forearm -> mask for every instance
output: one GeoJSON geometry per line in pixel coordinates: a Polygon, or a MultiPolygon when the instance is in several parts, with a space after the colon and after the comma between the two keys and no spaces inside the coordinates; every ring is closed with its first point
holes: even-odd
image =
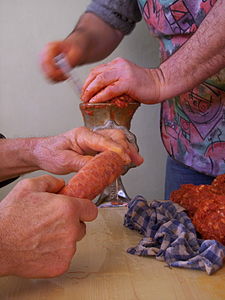
{"type": "Polygon", "coordinates": [[[157,69],[157,75],[159,78],[160,84],[159,101],[161,101],[188,91],[196,86],[225,67],[225,37],[224,33],[225,25],[225,0],[218,0],[195,33],[183,46],[161,65],[159,69],[157,69]]]}
{"type": "Polygon", "coordinates": [[[122,39],[123,35],[120,31],[115,29],[106,23],[98,17],[92,13],[85,13],[80,19],[74,30],[72,32],[66,39],[69,40],[80,47],[80,61],[77,63],[80,65],[87,63],[98,61],[108,56],[118,45],[122,39]]]}
{"type": "Polygon", "coordinates": [[[33,149],[38,140],[37,138],[29,138],[25,139],[21,138],[22,139],[4,139],[0,140],[0,162],[1,160],[0,169],[0,181],[2,181],[26,173],[38,170],[38,168],[34,161],[33,149]]]}

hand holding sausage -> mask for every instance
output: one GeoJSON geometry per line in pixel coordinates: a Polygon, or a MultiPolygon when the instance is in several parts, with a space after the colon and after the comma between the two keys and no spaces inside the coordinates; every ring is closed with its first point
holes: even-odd
{"type": "Polygon", "coordinates": [[[66,174],[77,171],[81,168],[97,153],[107,150],[113,151],[119,154],[126,164],[132,162],[137,165],[141,164],[143,160],[136,150],[128,142],[123,132],[122,131],[113,129],[96,133],[84,127],[80,127],[59,135],[50,137],[36,138],[0,139],[1,148],[0,159],[1,163],[0,168],[0,180],[3,180],[15,177],[22,174],[39,170],[43,170],[57,174],[66,174]]]}
{"type": "Polygon", "coordinates": [[[129,144],[121,130],[109,130],[98,132],[94,132],[89,129],[84,127],[80,127],[69,131],[60,135],[51,137],[37,139],[33,148],[33,159],[40,169],[57,174],[65,174],[79,171],[96,153],[108,150],[114,151],[120,155],[125,164],[129,164],[131,161],[138,165],[144,161],[135,148],[129,144]]]}
{"type": "Polygon", "coordinates": [[[15,275],[25,277],[52,277],[57,276],[67,271],[72,258],[76,250],[76,242],[83,238],[85,234],[85,226],[84,222],[94,220],[97,215],[97,209],[91,201],[83,199],[76,199],[67,196],[52,194],[58,192],[64,185],[63,181],[48,175],[20,181],[0,204],[0,214],[1,218],[0,229],[0,238],[1,242],[0,253],[0,260],[1,266],[0,271],[0,275],[15,275]]]}

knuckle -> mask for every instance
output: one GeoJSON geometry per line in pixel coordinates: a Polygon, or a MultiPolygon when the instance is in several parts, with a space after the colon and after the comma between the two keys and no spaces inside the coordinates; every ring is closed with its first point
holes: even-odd
{"type": "Polygon", "coordinates": [[[100,134],[100,132],[98,133],[94,133],[96,138],[96,144],[101,145],[105,145],[106,142],[110,142],[111,141],[111,137],[109,135],[108,136],[106,131],[104,134],[103,130],[100,134]],[[104,135],[105,134],[107,135],[104,135]]]}
{"type": "Polygon", "coordinates": [[[45,174],[41,176],[38,178],[42,178],[44,181],[45,183],[45,180],[50,180],[48,181],[52,180],[53,176],[51,175],[45,174]]]}
{"type": "Polygon", "coordinates": [[[58,166],[60,170],[61,168],[61,172],[64,173],[64,170],[66,173],[66,171],[71,169],[71,161],[68,160],[64,155],[64,154],[60,155],[59,154],[57,161],[58,159],[58,166]]]}
{"type": "Polygon", "coordinates": [[[126,139],[126,136],[122,129],[114,129],[115,131],[116,137],[119,139],[126,139]]]}
{"type": "Polygon", "coordinates": [[[83,136],[83,134],[91,132],[91,130],[86,127],[82,126],[77,128],[76,129],[76,135],[78,138],[82,136],[83,136]]]}
{"type": "Polygon", "coordinates": [[[31,178],[27,178],[22,180],[16,185],[19,187],[23,189],[32,189],[35,185],[34,180],[31,178]]]}
{"type": "Polygon", "coordinates": [[[118,57],[113,60],[115,62],[119,62],[124,61],[124,59],[120,57],[118,57]]]}
{"type": "Polygon", "coordinates": [[[106,79],[106,74],[103,72],[98,75],[98,79],[100,82],[104,82],[106,79]]]}
{"type": "Polygon", "coordinates": [[[72,219],[74,215],[74,207],[72,201],[70,201],[70,198],[66,199],[63,196],[63,198],[59,204],[57,205],[61,207],[60,208],[61,213],[68,222],[69,222],[71,217],[72,219]]]}
{"type": "Polygon", "coordinates": [[[106,92],[107,94],[108,99],[112,99],[117,96],[117,92],[118,90],[116,86],[117,85],[112,85],[108,86],[105,90],[105,94],[106,92]]]}
{"type": "Polygon", "coordinates": [[[123,66],[124,67],[128,66],[129,64],[128,60],[124,59],[126,58],[119,57],[115,59],[115,62],[118,63],[118,64],[123,66]]]}
{"type": "Polygon", "coordinates": [[[90,73],[92,75],[94,75],[98,73],[99,69],[101,69],[103,65],[103,64],[96,66],[93,68],[91,68],[90,73]]]}

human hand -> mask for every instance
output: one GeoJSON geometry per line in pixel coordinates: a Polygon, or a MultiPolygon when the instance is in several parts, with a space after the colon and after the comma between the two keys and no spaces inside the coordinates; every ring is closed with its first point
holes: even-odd
{"type": "Polygon", "coordinates": [[[132,162],[136,165],[140,165],[143,161],[143,158],[138,154],[137,150],[127,140],[124,133],[120,130],[115,129],[105,130],[94,132],[84,126],[79,128],[76,128],[60,135],[51,137],[34,139],[34,142],[32,147],[33,161],[38,168],[55,174],[65,174],[79,171],[95,154],[106,150],[110,150],[118,153],[127,165],[132,162]]]}
{"type": "Polygon", "coordinates": [[[76,65],[80,63],[80,60],[82,56],[82,49],[80,48],[78,43],[75,43],[69,39],[64,39],[66,40],[50,42],[46,45],[41,53],[40,57],[40,61],[41,67],[46,77],[50,80],[54,82],[57,82],[62,81],[67,79],[67,76],[56,63],[55,61],[55,57],[63,53],[66,58],[68,61],[71,67],[75,67],[76,65]]]}
{"type": "MultiPolygon", "coordinates": [[[[131,160],[127,160],[127,164],[132,162],[135,166],[138,166],[142,164],[144,160],[142,156],[138,153],[138,151],[137,147],[129,142],[128,141],[125,134],[122,130],[116,129],[101,129],[103,130],[99,130],[96,132],[106,137],[107,138],[108,137],[117,143],[122,147],[124,152],[125,150],[131,160]]],[[[118,152],[117,152],[118,154],[120,153],[118,152]]]]}
{"type": "Polygon", "coordinates": [[[45,174],[44,176],[20,181],[0,204],[0,215],[1,219],[0,228],[0,263],[1,261],[0,275],[15,275],[25,277],[52,277],[60,275],[67,271],[73,256],[76,250],[76,242],[83,238],[85,234],[85,226],[84,222],[94,220],[97,215],[97,208],[90,200],[84,199],[76,199],[72,197],[56,194],[64,185],[64,181],[45,174]]]}
{"type": "Polygon", "coordinates": [[[149,104],[158,103],[160,98],[160,90],[162,81],[159,69],[149,69],[137,66],[136,64],[122,58],[118,58],[106,64],[99,65],[91,71],[84,84],[82,91],[81,100],[85,102],[98,103],[108,101],[115,97],[125,94],[142,103],[149,104]]]}

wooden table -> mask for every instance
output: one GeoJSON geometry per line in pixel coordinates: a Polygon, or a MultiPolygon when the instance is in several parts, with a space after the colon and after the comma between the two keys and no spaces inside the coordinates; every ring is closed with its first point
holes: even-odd
{"type": "Polygon", "coordinates": [[[181,300],[185,299],[190,300],[206,300],[225,299],[225,267],[214,274],[210,276],[203,272],[184,269],[172,268],[166,267],[164,262],[157,261],[155,258],[143,257],[127,254],[126,250],[128,247],[136,245],[140,239],[140,235],[134,231],[128,229],[123,226],[123,218],[126,208],[100,208],[97,220],[87,225],[87,236],[79,243],[77,252],[71,264],[70,270],[62,276],[56,278],[36,280],[32,279],[25,279],[13,277],[0,278],[0,299],[37,300],[57,299],[70,300],[109,300],[113,299],[118,300],[146,300],[150,299],[159,300],[181,300]]]}

